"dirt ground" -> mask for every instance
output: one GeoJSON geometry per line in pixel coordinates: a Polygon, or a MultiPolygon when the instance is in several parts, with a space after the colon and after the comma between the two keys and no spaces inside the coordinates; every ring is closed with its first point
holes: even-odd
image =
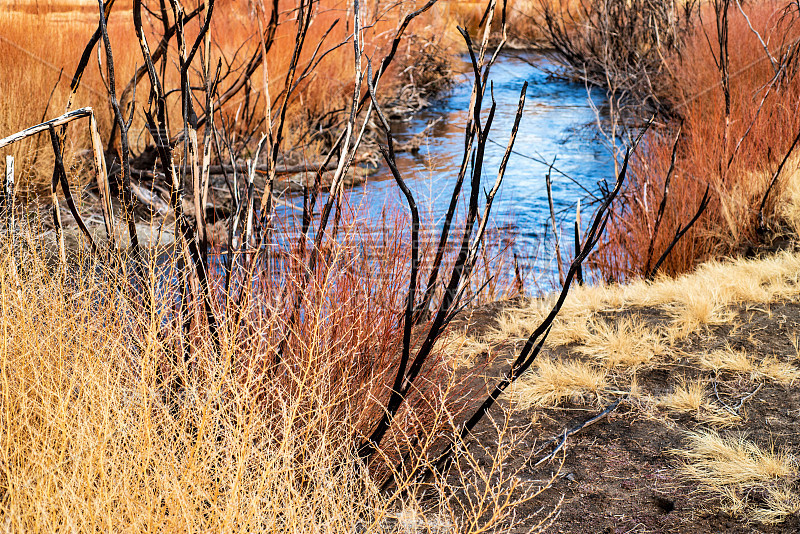
{"type": "MultiPolygon", "coordinates": [[[[800,300],[792,298],[773,302],[728,304],[724,310],[725,320],[699,326],[691,333],[671,342],[649,362],[633,368],[609,371],[609,385],[596,398],[568,398],[554,406],[520,408],[508,394],[477,428],[471,449],[482,464],[490,464],[499,437],[494,422],[510,417],[510,427],[526,436],[506,460],[506,465],[528,489],[543,486],[554,475],[553,483],[534,499],[517,506],[514,512],[516,525],[507,532],[530,532],[548,512],[556,512],[546,532],[582,532],[617,533],[800,532],[799,507],[772,524],[755,521],[752,510],[771,507],[767,488],[758,484],[729,486],[742,505],[735,511],[700,481],[686,477],[679,451],[686,448],[688,434],[708,430],[746,439],[768,450],[786,451],[793,458],[800,457],[800,381],[768,379],[754,371],[711,369],[697,364],[697,356],[722,351],[748,353],[755,362],[778,362],[793,377],[799,369],[797,337],[800,332],[800,300]],[[661,401],[683,383],[704,384],[704,407],[697,410],[672,410],[661,401]],[[535,465],[561,442],[565,432],[603,413],[608,407],[614,408],[593,423],[570,435],[552,459],[535,465]],[[715,422],[703,416],[703,410],[739,414],[733,421],[715,422]]],[[[631,306],[595,313],[597,319],[613,324],[633,315],[651,332],[659,332],[674,324],[675,316],[666,305],[631,306]]],[[[477,309],[461,325],[472,338],[482,339],[497,330],[500,316],[518,313],[519,301],[477,309]]],[[[487,367],[486,377],[499,376],[521,343],[496,343],[478,355],[476,365],[487,367]]],[[[546,348],[540,358],[596,364],[597,360],[586,356],[579,342],[546,348]]],[[[795,472],[781,481],[794,507],[800,487],[796,460],[790,459],[795,472]]]]}

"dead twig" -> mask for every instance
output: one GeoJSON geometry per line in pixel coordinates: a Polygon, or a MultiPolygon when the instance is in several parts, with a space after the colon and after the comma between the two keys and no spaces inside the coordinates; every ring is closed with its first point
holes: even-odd
{"type": "Polygon", "coordinates": [[[717,378],[716,375],[712,382],[714,394],[716,399],[723,407],[727,411],[733,415],[740,416],[740,411],[745,402],[757,394],[763,386],[763,382],[758,385],[754,390],[746,395],[733,407],[724,402],[721,398],[718,392],[717,378]]]}
{"type": "MultiPolygon", "coordinates": [[[[532,467],[536,467],[545,462],[552,460],[556,455],[565,445],[568,438],[603,419],[618,408],[618,407],[627,397],[627,395],[619,398],[602,411],[591,418],[584,421],[572,428],[564,430],[563,434],[560,435],[560,439],[553,451],[539,459],[532,467]]],[[[540,453],[558,439],[558,437],[554,437],[544,444],[540,449],[536,451],[536,455],[540,453]]]]}
{"type": "MultiPolygon", "coordinates": [[[[96,181],[101,197],[101,205],[108,238],[113,248],[114,225],[108,180],[100,136],[97,127],[97,122],[91,107],[85,107],[73,111],[69,111],[60,116],[25,129],[0,140],[0,148],[20,141],[24,139],[52,129],[59,126],[65,128],[68,123],[81,118],[89,118],[89,124],[96,175],[96,181]]],[[[61,142],[61,136],[58,141],[61,142]]]]}
{"type": "Polygon", "coordinates": [[[672,149],[670,163],[665,179],[662,197],[657,213],[650,240],[645,267],[646,278],[651,278],[651,273],[650,268],[655,244],[658,234],[663,215],[664,214],[669,194],[669,188],[674,171],[677,157],[678,144],[681,134],[681,128],[679,127],[672,149]]]}
{"type": "Polygon", "coordinates": [[[559,283],[563,284],[565,279],[563,263],[563,259],[561,254],[559,232],[556,222],[552,193],[551,176],[549,169],[545,177],[551,224],[555,242],[555,251],[557,264],[559,275],[559,283]]]}
{"type": "Polygon", "coordinates": [[[131,191],[130,155],[128,139],[128,132],[133,115],[133,110],[128,121],[124,119],[116,94],[116,87],[114,61],[106,23],[106,16],[103,0],[98,0],[100,15],[100,30],[105,50],[106,60],[107,79],[109,90],[109,99],[114,112],[114,117],[120,132],[122,175],[121,185],[122,189],[123,215],[127,221],[130,243],[134,256],[137,260],[135,268],[141,275],[141,261],[143,257],[136,228],[136,217],[134,209],[134,198],[131,191]]]}
{"type": "MultiPolygon", "coordinates": [[[[55,194],[55,181],[57,177],[69,209],[73,217],[89,243],[91,251],[96,254],[98,250],[93,239],[76,206],[69,185],[63,161],[63,147],[60,139],[56,132],[52,124],[49,129],[50,136],[55,159],[53,190],[53,194],[55,194]]],[[[59,245],[61,246],[63,240],[59,239],[59,245]]]]}

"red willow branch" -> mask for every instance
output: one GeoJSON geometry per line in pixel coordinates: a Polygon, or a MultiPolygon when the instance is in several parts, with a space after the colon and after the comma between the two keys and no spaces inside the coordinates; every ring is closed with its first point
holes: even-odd
{"type": "Polygon", "coordinates": [[[674,171],[676,163],[678,145],[681,134],[680,126],[672,148],[670,164],[665,178],[663,194],[658,210],[650,240],[644,271],[649,279],[651,273],[650,268],[656,240],[658,235],[659,229],[665,210],[669,193],[669,188],[674,171]]]}
{"type": "MultiPolygon", "coordinates": [[[[479,133],[472,176],[469,206],[459,253],[452,270],[450,280],[431,326],[407,371],[405,371],[410,355],[401,363],[390,398],[381,418],[375,426],[371,434],[356,450],[361,460],[366,460],[377,451],[384,436],[391,426],[394,416],[400,408],[440,334],[451,318],[450,312],[456,302],[456,298],[463,276],[468,273],[467,267],[474,224],[478,214],[478,202],[485,149],[496,109],[496,103],[493,101],[484,126],[480,125],[482,92],[478,91],[474,100],[475,129],[479,133]]],[[[464,29],[458,28],[467,43],[475,72],[477,82],[480,78],[480,73],[469,35],[464,29]]]]}

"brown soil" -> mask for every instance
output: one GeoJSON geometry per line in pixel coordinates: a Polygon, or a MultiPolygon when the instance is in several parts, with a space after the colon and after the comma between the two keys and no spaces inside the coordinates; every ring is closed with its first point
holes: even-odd
{"type": "MultiPolygon", "coordinates": [[[[601,412],[611,401],[606,399],[601,406],[569,403],[550,409],[511,410],[505,398],[489,415],[497,419],[509,415],[513,427],[530,433],[526,444],[507,460],[508,469],[519,469],[519,478],[533,487],[543,484],[558,470],[555,482],[538,497],[519,506],[515,513],[518,523],[507,532],[527,532],[541,520],[544,511],[559,509],[559,515],[547,532],[657,533],[758,532],[800,532],[800,518],[796,514],[779,525],[763,525],[720,512],[719,504],[679,477],[679,463],[672,451],[683,446],[685,432],[702,428],[692,415],[679,415],[642,404],[635,399],[625,399],[609,415],[569,437],[555,459],[533,468],[537,461],[553,449],[553,444],[540,451],[542,445],[601,412]]],[[[786,302],[736,309],[738,328],[728,324],[705,328],[674,347],[675,351],[698,352],[729,346],[797,364],[797,351],[789,339],[800,331],[800,302],[786,302]]],[[[796,454],[800,451],[798,420],[800,416],[800,386],[782,386],[768,380],[741,410],[742,422],[732,431],[744,433],[751,441],[767,446],[771,443],[796,454]]],[[[680,377],[713,379],[713,373],[700,369],[685,357],[652,363],[636,373],[642,392],[656,396],[669,392],[680,377]]],[[[747,377],[721,374],[717,379],[719,401],[734,405],[758,386],[747,377]]],[[[463,323],[474,336],[491,327],[503,307],[496,304],[476,311],[463,323]]],[[[484,446],[490,453],[498,438],[494,427],[486,418],[477,427],[471,451],[480,457],[484,446]]],[[[655,328],[669,318],[658,308],[635,308],[616,313],[617,317],[636,312],[655,328]]],[[[489,365],[490,375],[498,376],[514,353],[507,347],[489,365]]],[[[570,345],[550,351],[550,357],[581,358],[570,345]]],[[[483,462],[492,460],[484,453],[483,462]]]]}

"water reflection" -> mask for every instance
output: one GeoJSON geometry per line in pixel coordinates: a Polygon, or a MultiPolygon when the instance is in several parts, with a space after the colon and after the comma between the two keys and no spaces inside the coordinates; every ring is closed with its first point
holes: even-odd
{"type": "MultiPolygon", "coordinates": [[[[490,77],[497,109],[486,152],[482,187],[487,191],[492,187],[510,135],[523,82],[529,83],[524,114],[502,186],[494,201],[492,226],[498,230],[502,241],[514,240],[514,249],[523,265],[534,272],[541,286],[548,287],[557,274],[549,215],[545,177],[551,165],[555,209],[563,234],[565,256],[571,256],[576,202],[582,198],[584,227],[588,224],[592,210],[592,196],[598,192],[600,182],[614,182],[614,164],[609,152],[594,134],[595,114],[583,86],[551,77],[545,72],[554,68],[543,55],[531,52],[502,55],[493,68],[490,77]]],[[[405,121],[395,121],[393,128],[397,143],[407,142],[433,122],[418,152],[398,154],[398,167],[415,196],[424,218],[436,225],[442,222],[463,155],[464,130],[471,91],[471,71],[465,63],[459,82],[447,95],[405,121]]],[[[367,220],[380,221],[382,213],[406,210],[406,202],[387,169],[381,169],[377,174],[348,192],[349,205],[367,220]]],[[[465,183],[461,204],[462,213],[469,195],[469,184],[465,183]]],[[[594,105],[601,109],[605,102],[593,95],[594,105]]],[[[484,107],[488,110],[490,102],[488,89],[484,107]]]]}
{"type": "MultiPolygon", "coordinates": [[[[575,202],[580,198],[585,199],[598,190],[598,181],[613,181],[613,163],[609,153],[586,126],[593,123],[596,118],[583,86],[550,77],[544,71],[551,67],[544,55],[529,53],[500,56],[490,75],[497,109],[485,160],[483,187],[488,191],[493,183],[510,134],[523,81],[529,82],[523,118],[503,184],[496,198],[493,210],[495,225],[516,238],[515,250],[528,266],[545,275],[552,275],[555,268],[553,248],[544,238],[553,234],[548,230],[549,218],[545,178],[550,162],[554,165],[552,177],[555,208],[567,239],[571,244],[575,202]]],[[[433,221],[440,221],[444,215],[463,154],[464,132],[472,80],[464,73],[461,80],[447,96],[407,121],[395,123],[393,127],[398,142],[407,141],[432,121],[440,120],[428,130],[427,138],[416,154],[405,153],[398,155],[398,167],[421,205],[429,208],[433,221]]],[[[351,193],[350,202],[374,217],[385,208],[404,208],[405,202],[387,170],[382,171],[351,193]]],[[[597,106],[605,104],[599,98],[593,97],[597,106]]],[[[468,198],[468,189],[462,197],[468,198]]]]}

